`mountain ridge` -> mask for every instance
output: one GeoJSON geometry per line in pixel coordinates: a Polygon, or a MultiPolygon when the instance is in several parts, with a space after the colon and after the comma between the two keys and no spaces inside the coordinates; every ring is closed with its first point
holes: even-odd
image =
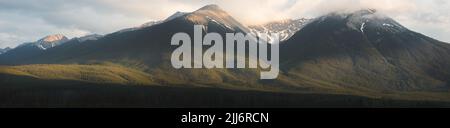
{"type": "Polygon", "coordinates": [[[169,44],[172,35],[179,32],[184,32],[193,37],[193,26],[198,24],[206,26],[202,33],[215,32],[220,34],[242,32],[246,33],[251,31],[217,6],[211,5],[192,12],[177,16],[170,20],[139,29],[106,35],[94,40],[88,40],[84,43],[79,43],[79,40],[71,40],[57,47],[48,49],[38,54],[32,54],[16,60],[0,55],[0,64],[20,65],[39,64],[76,64],[99,65],[106,63],[113,63],[149,74],[154,82],[161,85],[190,85],[212,87],[240,89],[251,89],[277,91],[335,93],[381,97],[405,93],[411,94],[415,93],[447,93],[450,86],[450,59],[450,46],[441,42],[410,30],[402,26],[391,18],[378,17],[374,11],[369,10],[343,14],[330,14],[316,18],[303,25],[289,38],[280,44],[280,62],[282,71],[277,80],[259,80],[257,69],[184,69],[176,70],[170,66],[170,54],[176,47],[169,44]]]}
{"type": "Polygon", "coordinates": [[[449,86],[448,81],[449,67],[444,65],[450,63],[449,59],[437,59],[448,55],[450,45],[439,42],[405,28],[391,18],[375,16],[374,12],[358,11],[354,13],[340,14],[332,13],[318,18],[310,23],[292,37],[285,42],[282,60],[285,60],[285,71],[293,73],[298,75],[303,74],[307,74],[322,81],[327,81],[347,86],[359,87],[363,85],[372,88],[376,88],[381,87],[386,89],[401,90],[447,90],[449,86]],[[327,67],[326,69],[319,69],[320,66],[327,67]],[[439,72],[439,75],[434,74],[429,72],[439,72]],[[330,76],[324,76],[327,72],[330,76]]]}

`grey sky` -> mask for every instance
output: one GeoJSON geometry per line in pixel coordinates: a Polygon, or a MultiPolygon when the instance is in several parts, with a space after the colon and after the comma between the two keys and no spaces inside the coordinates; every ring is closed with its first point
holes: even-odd
{"type": "Polygon", "coordinates": [[[342,10],[350,11],[365,8],[374,8],[395,19],[404,25],[413,30],[446,42],[450,42],[450,2],[446,0],[192,0],[188,1],[182,0],[75,0],[0,0],[0,48],[7,47],[14,47],[21,43],[38,40],[40,38],[50,34],[62,33],[70,38],[94,33],[105,34],[113,32],[124,28],[136,26],[149,21],[163,19],[177,11],[192,11],[205,5],[210,4],[217,4],[232,15],[245,24],[258,24],[273,20],[289,18],[297,18],[306,17],[310,18],[322,15],[331,11],[342,10]]]}

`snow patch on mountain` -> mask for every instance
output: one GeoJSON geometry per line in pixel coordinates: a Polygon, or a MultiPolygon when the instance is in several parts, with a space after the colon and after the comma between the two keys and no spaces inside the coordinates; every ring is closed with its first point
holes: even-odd
{"type": "Polygon", "coordinates": [[[302,18],[300,19],[294,19],[296,20],[290,19],[285,20],[270,22],[265,24],[257,25],[253,25],[249,26],[251,33],[256,36],[258,35],[258,33],[270,35],[270,34],[274,34],[278,33],[280,41],[284,41],[290,38],[306,24],[311,20],[309,19],[302,18]]]}
{"type": "Polygon", "coordinates": [[[128,28],[123,29],[116,32],[114,33],[120,33],[132,31],[138,30],[149,27],[159,24],[164,22],[165,21],[158,20],[156,21],[150,21],[146,23],[142,24],[139,26],[128,28]]]}
{"type": "Polygon", "coordinates": [[[2,48],[4,49],[0,48],[0,54],[2,54],[7,52],[12,49],[9,47],[5,47],[7,48],[2,48]]]}
{"type": "Polygon", "coordinates": [[[63,35],[61,34],[55,34],[53,35],[49,35],[42,38],[37,41],[33,42],[29,42],[23,43],[14,48],[14,49],[26,46],[33,46],[38,48],[42,50],[47,50],[47,49],[55,47],[65,43],[69,41],[69,39],[63,35]]]}
{"type": "Polygon", "coordinates": [[[214,5],[208,5],[201,8],[193,12],[186,14],[184,18],[190,22],[191,22],[198,25],[203,25],[207,26],[209,22],[213,22],[218,24],[228,29],[236,31],[241,31],[245,33],[249,33],[249,29],[245,26],[240,23],[236,20],[233,17],[216,5],[212,4],[214,5]]]}
{"type": "Polygon", "coordinates": [[[384,26],[390,27],[394,27],[394,25],[386,23],[381,24],[384,26]]]}
{"type": "Polygon", "coordinates": [[[55,47],[56,46],[60,45],[68,41],[69,39],[63,35],[61,34],[56,34],[54,35],[50,35],[43,38],[33,43],[35,45],[39,48],[43,50],[44,50],[55,47]]]}
{"type": "Polygon", "coordinates": [[[366,24],[366,22],[363,22],[361,25],[360,30],[363,34],[364,33],[364,29],[366,24]]]}
{"type": "Polygon", "coordinates": [[[103,37],[103,35],[95,34],[90,34],[92,35],[88,35],[81,37],[76,38],[79,42],[83,42],[93,40],[98,40],[98,39],[103,37]]]}
{"type": "Polygon", "coordinates": [[[378,31],[387,31],[395,33],[402,32],[408,29],[404,27],[392,19],[385,15],[377,12],[376,10],[372,9],[367,9],[365,10],[361,10],[353,13],[333,14],[336,15],[342,15],[340,16],[347,19],[347,26],[356,30],[363,32],[367,29],[377,28],[378,31]]]}

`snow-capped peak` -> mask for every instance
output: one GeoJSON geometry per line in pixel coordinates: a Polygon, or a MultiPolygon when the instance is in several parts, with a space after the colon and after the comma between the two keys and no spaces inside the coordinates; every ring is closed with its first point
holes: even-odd
{"type": "Polygon", "coordinates": [[[366,24],[366,22],[363,22],[361,25],[360,30],[363,34],[364,33],[364,29],[366,24]]]}
{"type": "Polygon", "coordinates": [[[156,20],[154,21],[150,21],[140,25],[141,26],[139,26],[128,28],[123,29],[116,32],[114,33],[121,33],[126,32],[133,31],[149,27],[165,22],[166,21],[156,20]]]}
{"type": "Polygon", "coordinates": [[[395,33],[397,32],[401,32],[407,30],[407,29],[391,18],[381,13],[380,13],[373,9],[367,9],[363,10],[357,11],[348,15],[347,18],[348,18],[347,25],[348,26],[352,28],[359,28],[359,30],[363,33],[365,33],[366,29],[371,29],[376,28],[379,32],[380,30],[385,31],[387,31],[395,33]]]}
{"type": "Polygon", "coordinates": [[[37,47],[43,50],[47,50],[46,49],[54,47],[62,44],[68,41],[69,39],[63,35],[61,34],[56,34],[52,35],[49,35],[39,40],[34,43],[37,47]]]}
{"type": "Polygon", "coordinates": [[[352,12],[333,12],[324,16],[319,17],[314,20],[315,23],[322,23],[326,21],[336,23],[336,22],[343,23],[349,28],[353,30],[358,31],[365,35],[369,33],[374,32],[376,33],[380,31],[384,31],[392,33],[397,33],[406,31],[408,29],[404,27],[393,19],[382,13],[374,9],[365,9],[361,10],[352,12]]]}
{"type": "Polygon", "coordinates": [[[195,24],[199,24],[206,25],[209,23],[213,22],[223,26],[224,27],[231,30],[240,30],[244,32],[249,32],[248,28],[242,25],[226,12],[216,5],[207,5],[193,12],[180,12],[178,11],[164,20],[156,21],[151,21],[140,26],[136,27],[128,28],[120,30],[113,33],[120,33],[137,30],[148,27],[167,22],[181,17],[195,24]]]}
{"type": "Polygon", "coordinates": [[[236,31],[241,31],[245,33],[249,32],[248,28],[240,23],[225,11],[223,10],[218,6],[213,4],[214,5],[208,5],[201,8],[193,12],[189,13],[185,15],[185,19],[192,23],[202,25],[208,25],[208,23],[215,23],[227,29],[233,30],[236,31]]]}
{"type": "Polygon", "coordinates": [[[138,28],[143,28],[152,26],[158,24],[162,23],[164,21],[150,21],[148,22],[143,24],[138,28]]]}
{"type": "Polygon", "coordinates": [[[92,35],[88,35],[81,37],[77,38],[79,42],[84,42],[90,40],[96,40],[102,37],[103,37],[103,35],[95,34],[90,34],[92,35]]]}
{"type": "Polygon", "coordinates": [[[249,26],[251,33],[255,35],[255,36],[259,34],[257,33],[268,34],[272,34],[279,33],[280,41],[284,41],[288,39],[292,36],[298,31],[307,23],[311,20],[310,19],[300,18],[302,19],[298,19],[292,20],[294,19],[289,19],[277,21],[275,21],[259,25],[251,25],[249,26]]]}
{"type": "Polygon", "coordinates": [[[135,27],[127,28],[117,31],[119,33],[131,31],[138,30],[144,28],[150,27],[155,25],[163,23],[171,20],[184,15],[188,13],[182,12],[177,11],[177,12],[164,20],[158,20],[150,21],[135,27]]]}
{"type": "Polygon", "coordinates": [[[214,4],[210,4],[210,5],[203,6],[203,7],[197,10],[197,11],[204,10],[213,10],[211,11],[217,10],[222,11],[222,10],[218,5],[214,4]]]}
{"type": "Polygon", "coordinates": [[[40,41],[49,42],[53,42],[62,40],[67,39],[64,35],[60,34],[56,34],[52,35],[49,35],[41,39],[40,41]]]}
{"type": "Polygon", "coordinates": [[[5,47],[7,48],[2,48],[4,49],[0,48],[0,54],[2,54],[7,52],[12,49],[9,47],[5,47]]]}

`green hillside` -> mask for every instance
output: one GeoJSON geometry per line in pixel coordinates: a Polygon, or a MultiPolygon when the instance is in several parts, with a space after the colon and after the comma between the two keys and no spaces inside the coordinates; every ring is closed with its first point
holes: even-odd
{"type": "MultiPolygon", "coordinates": [[[[12,66],[0,66],[0,74],[4,74],[18,76],[24,76],[47,80],[71,80],[88,82],[97,83],[120,84],[146,85],[153,85],[155,84],[150,75],[140,71],[119,66],[115,65],[76,65],[72,64],[68,65],[52,65],[47,64],[43,65],[34,65],[12,66]]],[[[10,79],[6,76],[4,76],[1,78],[3,82],[12,81],[21,81],[14,79],[10,79]]]]}

